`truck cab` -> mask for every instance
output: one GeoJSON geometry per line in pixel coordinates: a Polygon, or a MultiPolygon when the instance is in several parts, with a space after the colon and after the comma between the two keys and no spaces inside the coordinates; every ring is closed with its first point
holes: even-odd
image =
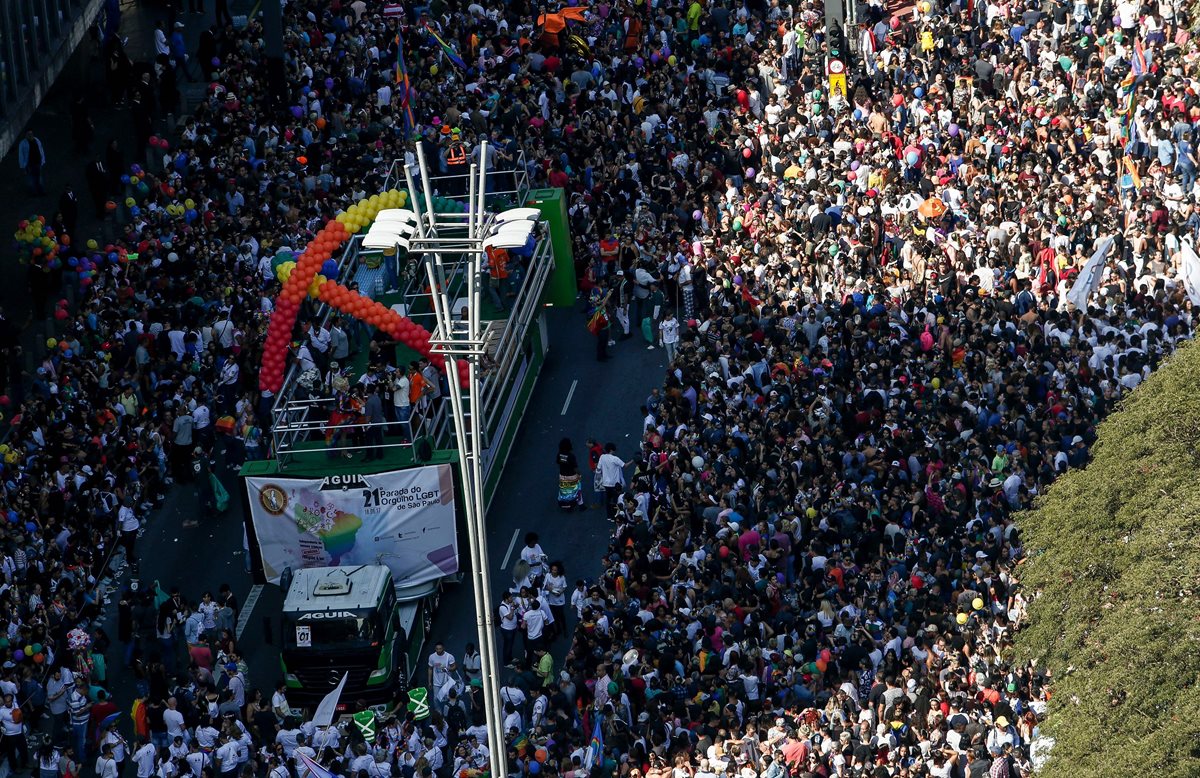
{"type": "Polygon", "coordinates": [[[440,592],[440,582],[397,589],[389,569],[379,564],[349,567],[321,567],[296,570],[288,587],[282,611],[283,625],[281,660],[289,701],[302,706],[315,705],[339,683],[344,673],[349,673],[341,698],[345,707],[362,701],[372,706],[388,702],[407,685],[418,663],[440,592]]]}

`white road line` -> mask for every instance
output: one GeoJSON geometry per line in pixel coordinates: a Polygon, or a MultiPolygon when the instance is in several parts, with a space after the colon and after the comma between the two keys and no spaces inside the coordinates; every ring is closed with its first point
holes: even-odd
{"type": "Polygon", "coordinates": [[[515,528],[501,566],[503,570],[507,570],[511,556],[518,538],[520,532],[520,528],[515,528]]]}
{"type": "Polygon", "coordinates": [[[578,383],[578,379],[574,379],[572,383],[565,401],[560,415],[566,415],[567,411],[572,399],[578,383]]]}
{"type": "Polygon", "coordinates": [[[254,585],[248,595],[240,613],[236,627],[236,632],[235,639],[240,640],[245,629],[249,622],[250,617],[254,608],[261,596],[265,585],[254,585]]]}

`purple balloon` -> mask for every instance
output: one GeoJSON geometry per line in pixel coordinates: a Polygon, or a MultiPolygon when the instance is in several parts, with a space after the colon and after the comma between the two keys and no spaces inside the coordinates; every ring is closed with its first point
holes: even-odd
{"type": "Polygon", "coordinates": [[[856,160],[851,162],[850,169],[853,171],[857,171],[860,166],[860,162],[856,160]]]}
{"type": "Polygon", "coordinates": [[[952,136],[957,136],[960,131],[960,127],[955,123],[951,123],[948,128],[949,134],[952,136]]]}
{"type": "Polygon", "coordinates": [[[291,107],[291,112],[294,117],[298,119],[302,118],[304,114],[304,111],[302,107],[298,105],[291,107]]]}
{"type": "Polygon", "coordinates": [[[19,662],[24,660],[25,656],[23,649],[18,649],[14,651],[13,658],[19,662]]]}
{"type": "Polygon", "coordinates": [[[215,57],[211,59],[211,65],[214,67],[219,67],[221,62],[219,58],[215,57]]]}
{"type": "Polygon", "coordinates": [[[334,86],[334,80],[331,78],[325,78],[324,84],[327,90],[332,90],[334,86]]]}

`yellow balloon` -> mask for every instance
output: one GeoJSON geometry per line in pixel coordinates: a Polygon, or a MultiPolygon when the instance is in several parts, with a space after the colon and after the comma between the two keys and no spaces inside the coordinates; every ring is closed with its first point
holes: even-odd
{"type": "Polygon", "coordinates": [[[972,602],[972,606],[974,610],[982,610],[984,607],[984,601],[980,598],[974,598],[972,602]]]}
{"type": "Polygon", "coordinates": [[[46,347],[52,349],[57,347],[58,343],[57,339],[52,337],[47,339],[46,343],[46,347]]]}
{"type": "Polygon", "coordinates": [[[400,207],[404,207],[407,203],[408,197],[407,191],[400,191],[399,196],[398,203],[400,207]]]}
{"type": "Polygon", "coordinates": [[[965,625],[968,620],[968,614],[959,612],[956,617],[957,623],[960,625],[965,625]]]}
{"type": "Polygon", "coordinates": [[[438,72],[438,66],[435,64],[430,66],[430,75],[432,76],[436,76],[438,72]]]}
{"type": "Polygon", "coordinates": [[[87,248],[90,250],[96,250],[98,247],[98,242],[94,239],[89,239],[86,244],[87,248]]]}
{"type": "Polygon", "coordinates": [[[286,283],[289,279],[291,274],[295,266],[294,262],[281,263],[281,264],[277,269],[277,276],[281,283],[286,283]]]}
{"type": "Polygon", "coordinates": [[[184,201],[185,209],[191,209],[195,208],[195,203],[193,199],[189,198],[184,201]]]}
{"type": "Polygon", "coordinates": [[[313,280],[308,289],[309,296],[315,298],[319,298],[320,294],[320,286],[328,280],[324,275],[318,274],[313,280]]]}
{"type": "Polygon", "coordinates": [[[940,389],[941,385],[941,381],[939,377],[932,378],[932,385],[935,390],[940,389]]]}

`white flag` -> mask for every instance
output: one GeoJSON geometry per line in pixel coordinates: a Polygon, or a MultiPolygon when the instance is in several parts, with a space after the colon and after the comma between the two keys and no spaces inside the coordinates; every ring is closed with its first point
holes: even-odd
{"type": "Polygon", "coordinates": [[[1103,273],[1105,262],[1113,244],[1113,236],[1107,236],[1082,268],[1074,284],[1066,295],[1066,299],[1078,310],[1086,311],[1088,302],[1099,286],[1103,273]]]}
{"type": "Polygon", "coordinates": [[[331,692],[327,694],[318,706],[312,720],[315,727],[320,728],[327,727],[331,725],[335,716],[340,697],[348,677],[348,672],[343,674],[339,683],[331,692]]]}
{"type": "Polygon", "coordinates": [[[1181,258],[1179,275],[1187,294],[1193,305],[1200,305],[1200,257],[1189,242],[1181,242],[1181,258]]]}

